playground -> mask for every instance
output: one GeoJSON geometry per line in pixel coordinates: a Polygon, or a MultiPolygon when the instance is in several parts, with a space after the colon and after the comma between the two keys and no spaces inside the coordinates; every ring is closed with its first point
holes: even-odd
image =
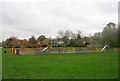
{"type": "MultiPolygon", "coordinates": [[[[3,52],[2,58],[3,63],[2,67],[4,67],[2,70],[2,78],[5,79],[117,79],[118,77],[118,53],[113,51],[111,52],[107,51],[101,52],[102,51],[96,52],[90,52],[72,53],[60,53],[60,55],[58,51],[58,54],[46,53],[37,53],[33,52],[36,54],[29,53],[28,55],[24,54],[21,53],[21,55],[13,54],[11,52],[11,48],[3,48],[3,52]]],[[[90,51],[92,49],[88,48],[76,48],[78,49],[73,48],[67,48],[67,52],[68,51],[71,49],[79,51],[77,50],[79,49],[80,50],[84,49],[83,52],[85,49],[90,51]]],[[[27,50],[27,52],[29,52],[34,49],[30,48],[25,48],[24,51],[27,50]]],[[[60,48],[56,48],[53,50],[57,50],[60,48]]],[[[21,47],[20,51],[23,50],[21,47]]],[[[15,53],[17,52],[15,51],[14,51],[15,53]]],[[[14,49],[13,47],[12,49],[14,49]]],[[[63,49],[62,47],[61,49],[63,49]]]]}
{"type": "Polygon", "coordinates": [[[42,47],[28,48],[4,48],[2,51],[3,54],[9,53],[10,54],[14,54],[19,56],[20,55],[28,55],[43,54],[71,54],[84,53],[88,53],[93,52],[91,53],[100,52],[118,52],[120,49],[118,48],[110,48],[106,45],[102,48],[97,48],[93,47],[95,48],[91,47],[93,48],[89,47],[54,47],[50,46],[44,47],[40,46],[42,47]]]}

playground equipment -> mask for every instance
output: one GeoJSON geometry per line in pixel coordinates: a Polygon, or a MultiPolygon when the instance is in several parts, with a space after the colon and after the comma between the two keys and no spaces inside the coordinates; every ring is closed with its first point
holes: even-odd
{"type": "Polygon", "coordinates": [[[106,44],[102,49],[101,51],[103,52],[107,46],[106,44]]]}
{"type": "MultiPolygon", "coordinates": [[[[52,49],[54,48],[50,45],[49,45],[46,47],[42,47],[42,45],[39,46],[41,47],[31,48],[23,48],[17,49],[19,48],[15,49],[17,48],[12,48],[11,50],[11,54],[22,55],[26,55],[41,54],[66,54],[77,53],[92,52],[99,52],[108,51],[111,49],[108,49],[109,45],[106,45],[102,48],[93,48],[95,47],[91,48],[93,47],[81,48],[82,47],[78,48],[79,47],[74,48],[74,51],[73,48],[68,49],[70,48],[60,47],[52,49]]],[[[115,48],[114,50],[116,50],[115,48]]]]}
{"type": "Polygon", "coordinates": [[[42,50],[43,52],[49,48],[47,47],[42,50]]]}
{"type": "Polygon", "coordinates": [[[13,47],[10,51],[11,55],[12,54],[20,55],[20,50],[18,49],[13,49],[13,47]]]}

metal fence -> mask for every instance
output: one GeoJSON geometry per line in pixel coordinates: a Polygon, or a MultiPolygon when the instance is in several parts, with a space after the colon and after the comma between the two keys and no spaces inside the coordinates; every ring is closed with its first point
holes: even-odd
{"type": "MultiPolygon", "coordinates": [[[[73,50],[65,49],[67,48],[63,49],[52,50],[48,50],[42,51],[39,49],[32,48],[34,49],[31,48],[31,50],[27,50],[27,47],[25,51],[24,49],[23,52],[21,49],[20,54],[23,55],[36,54],[65,54],[78,53],[91,52],[101,52],[102,48],[74,48],[73,50]]],[[[105,52],[116,52],[120,51],[120,48],[108,48],[103,51],[105,52]]]]}

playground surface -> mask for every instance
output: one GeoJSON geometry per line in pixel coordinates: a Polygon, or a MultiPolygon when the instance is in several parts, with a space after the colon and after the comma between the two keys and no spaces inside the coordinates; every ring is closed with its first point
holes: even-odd
{"type": "Polygon", "coordinates": [[[102,48],[98,48],[84,47],[56,47],[52,49],[51,49],[47,47],[43,47],[41,48],[3,48],[2,52],[5,53],[13,54],[20,55],[28,55],[43,54],[72,54],[76,53],[74,54],[78,53],[82,53],[89,52],[87,53],[94,52],[116,52],[120,51],[120,49],[116,48],[106,48],[108,49],[102,48]]]}
{"type": "Polygon", "coordinates": [[[69,54],[54,54],[34,55],[22,55],[18,56],[14,54],[9,54],[7,53],[2,55],[2,63],[3,61],[2,68],[2,78],[5,79],[117,79],[118,77],[118,56],[117,52],[98,52],[94,53],[87,53],[69,54]]]}

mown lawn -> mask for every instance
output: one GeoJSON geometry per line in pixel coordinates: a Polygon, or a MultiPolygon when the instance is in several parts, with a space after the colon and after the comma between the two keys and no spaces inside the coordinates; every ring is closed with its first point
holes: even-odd
{"type": "Polygon", "coordinates": [[[18,56],[10,54],[3,54],[2,57],[3,64],[2,65],[2,73],[3,71],[2,78],[5,79],[116,79],[118,75],[118,54],[113,52],[109,53],[85,53],[77,54],[59,55],[24,55],[18,56]]]}

